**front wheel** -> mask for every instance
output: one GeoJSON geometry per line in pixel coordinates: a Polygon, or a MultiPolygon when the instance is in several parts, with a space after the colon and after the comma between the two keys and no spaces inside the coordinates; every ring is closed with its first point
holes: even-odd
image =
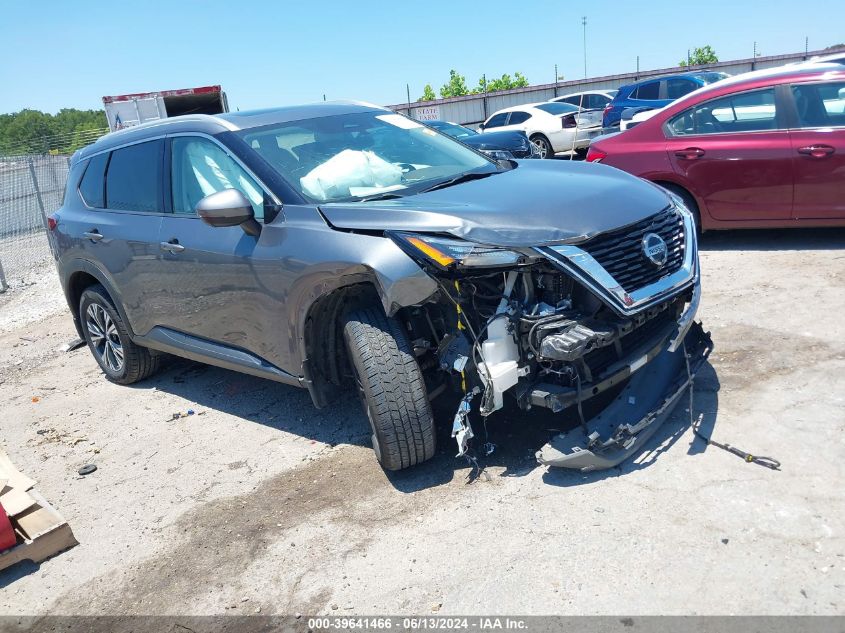
{"type": "Polygon", "coordinates": [[[372,431],[372,443],[377,459],[386,470],[400,470],[423,462],[433,457],[435,450],[435,435],[433,417],[422,374],[402,325],[397,319],[386,316],[379,307],[370,307],[351,312],[345,319],[343,333],[356,386],[372,431]]]}
{"type": "Polygon", "coordinates": [[[553,148],[547,138],[541,135],[537,134],[531,137],[530,140],[537,148],[541,159],[553,158],[554,154],[553,148]]]}

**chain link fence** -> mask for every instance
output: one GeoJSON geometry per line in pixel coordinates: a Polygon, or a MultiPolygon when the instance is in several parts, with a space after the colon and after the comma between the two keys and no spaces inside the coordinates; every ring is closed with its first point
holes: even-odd
{"type": "Polygon", "coordinates": [[[0,157],[0,291],[4,292],[9,288],[24,286],[33,282],[46,266],[52,266],[52,256],[46,232],[47,216],[60,207],[68,174],[69,157],[61,155],[21,155],[12,157],[0,157]]]}
{"type": "Polygon", "coordinates": [[[76,131],[73,136],[63,135],[34,139],[25,146],[16,148],[7,155],[0,155],[0,292],[33,284],[44,272],[44,268],[53,266],[53,259],[47,235],[47,217],[61,206],[69,168],[68,144],[72,142],[73,146],[83,146],[94,141],[109,130],[76,131]]]}

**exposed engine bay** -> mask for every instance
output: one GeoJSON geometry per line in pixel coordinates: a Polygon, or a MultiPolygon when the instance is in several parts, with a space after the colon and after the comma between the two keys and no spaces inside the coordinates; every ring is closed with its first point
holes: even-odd
{"type": "MultiPolygon", "coordinates": [[[[569,275],[547,260],[535,259],[510,270],[475,269],[438,277],[440,292],[437,302],[409,310],[410,330],[419,335],[414,341],[415,354],[432,381],[442,383],[429,385],[430,393],[445,388],[448,383],[463,394],[454,420],[452,434],[458,445],[458,456],[466,455],[474,435],[470,419],[474,405],[483,418],[504,407],[505,398],[513,398],[521,409],[542,406],[557,412],[574,405],[578,407],[584,451],[609,438],[588,428],[580,403],[622,383],[658,356],[681,343],[689,327],[697,298],[696,285],[631,316],[622,316],[569,275]],[[686,326],[679,325],[688,314],[686,326]]],[[[572,466],[586,470],[602,466],[583,462],[583,454],[572,466]]],[[[682,351],[674,355],[683,359],[682,351]]],[[[552,464],[567,467],[566,463],[552,464]]]]}

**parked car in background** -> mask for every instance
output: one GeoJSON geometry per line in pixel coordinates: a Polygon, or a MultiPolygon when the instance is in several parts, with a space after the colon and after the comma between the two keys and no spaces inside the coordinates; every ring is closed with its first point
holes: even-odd
{"type": "Polygon", "coordinates": [[[525,132],[508,130],[480,133],[455,123],[436,120],[424,121],[424,123],[482,152],[495,159],[512,159],[540,158],[540,152],[536,145],[530,142],[525,132]]]}
{"type": "Polygon", "coordinates": [[[681,99],[624,132],[595,140],[588,153],[587,160],[613,166],[658,183],[677,194],[696,215],[701,229],[845,225],[845,66],[838,64],[792,65],[744,74],[703,88],[681,99]]]}
{"type": "Polygon", "coordinates": [[[567,94],[551,99],[550,102],[564,102],[585,109],[604,109],[613,98],[617,94],[618,90],[602,90],[600,91],[585,91],[567,94]]]}
{"type": "Polygon", "coordinates": [[[485,133],[493,129],[519,131],[525,132],[530,141],[536,145],[542,158],[551,158],[557,153],[574,151],[583,153],[590,144],[590,140],[601,132],[601,123],[599,113],[585,111],[567,103],[548,102],[516,106],[500,110],[488,118],[480,127],[485,133]]]}
{"type": "Polygon", "coordinates": [[[634,127],[646,119],[650,118],[663,109],[661,108],[639,107],[641,108],[629,108],[622,111],[619,130],[622,131],[634,127]]]}
{"type": "Polygon", "coordinates": [[[541,407],[556,413],[573,406],[596,415],[559,435],[536,454],[541,464],[586,470],[610,468],[641,449],[682,396],[713,345],[695,319],[701,292],[697,245],[689,210],[661,189],[615,169],[575,162],[495,161],[418,122],[377,106],[339,102],[211,115],[188,115],[109,134],[73,155],[62,207],[48,219],[59,277],[78,332],[109,381],[132,384],[154,374],[165,352],[308,390],[316,407],[328,406],[345,385],[359,395],[377,460],[388,470],[404,469],[434,457],[437,438],[431,400],[443,395],[458,411],[445,418],[461,455],[471,456],[472,425],[509,403],[524,410],[541,407]]]}
{"type": "Polygon", "coordinates": [[[644,107],[657,108],[663,107],[675,100],[701,87],[729,77],[727,73],[706,71],[699,71],[646,79],[620,87],[612,101],[605,106],[602,125],[606,133],[619,128],[622,111],[628,108],[640,108],[644,107]]]}

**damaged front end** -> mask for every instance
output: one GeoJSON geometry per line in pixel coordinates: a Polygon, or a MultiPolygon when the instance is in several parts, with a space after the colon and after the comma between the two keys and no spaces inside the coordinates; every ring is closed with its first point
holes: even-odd
{"type": "Polygon", "coordinates": [[[429,391],[436,393],[451,383],[462,395],[452,430],[461,456],[467,454],[473,434],[471,423],[474,404],[483,418],[502,408],[508,396],[521,408],[544,407],[556,412],[576,406],[581,425],[556,437],[536,454],[540,464],[590,471],[614,466],[638,450],[669,414],[713,346],[708,337],[694,320],[700,297],[697,248],[692,217],[677,199],[668,208],[639,222],[572,244],[519,248],[481,246],[447,236],[392,232],[391,238],[421,263],[440,286],[436,300],[407,312],[409,330],[414,334],[414,352],[430,380],[429,391]],[[622,390],[602,412],[586,421],[581,403],[613,388],[622,390]]]}

